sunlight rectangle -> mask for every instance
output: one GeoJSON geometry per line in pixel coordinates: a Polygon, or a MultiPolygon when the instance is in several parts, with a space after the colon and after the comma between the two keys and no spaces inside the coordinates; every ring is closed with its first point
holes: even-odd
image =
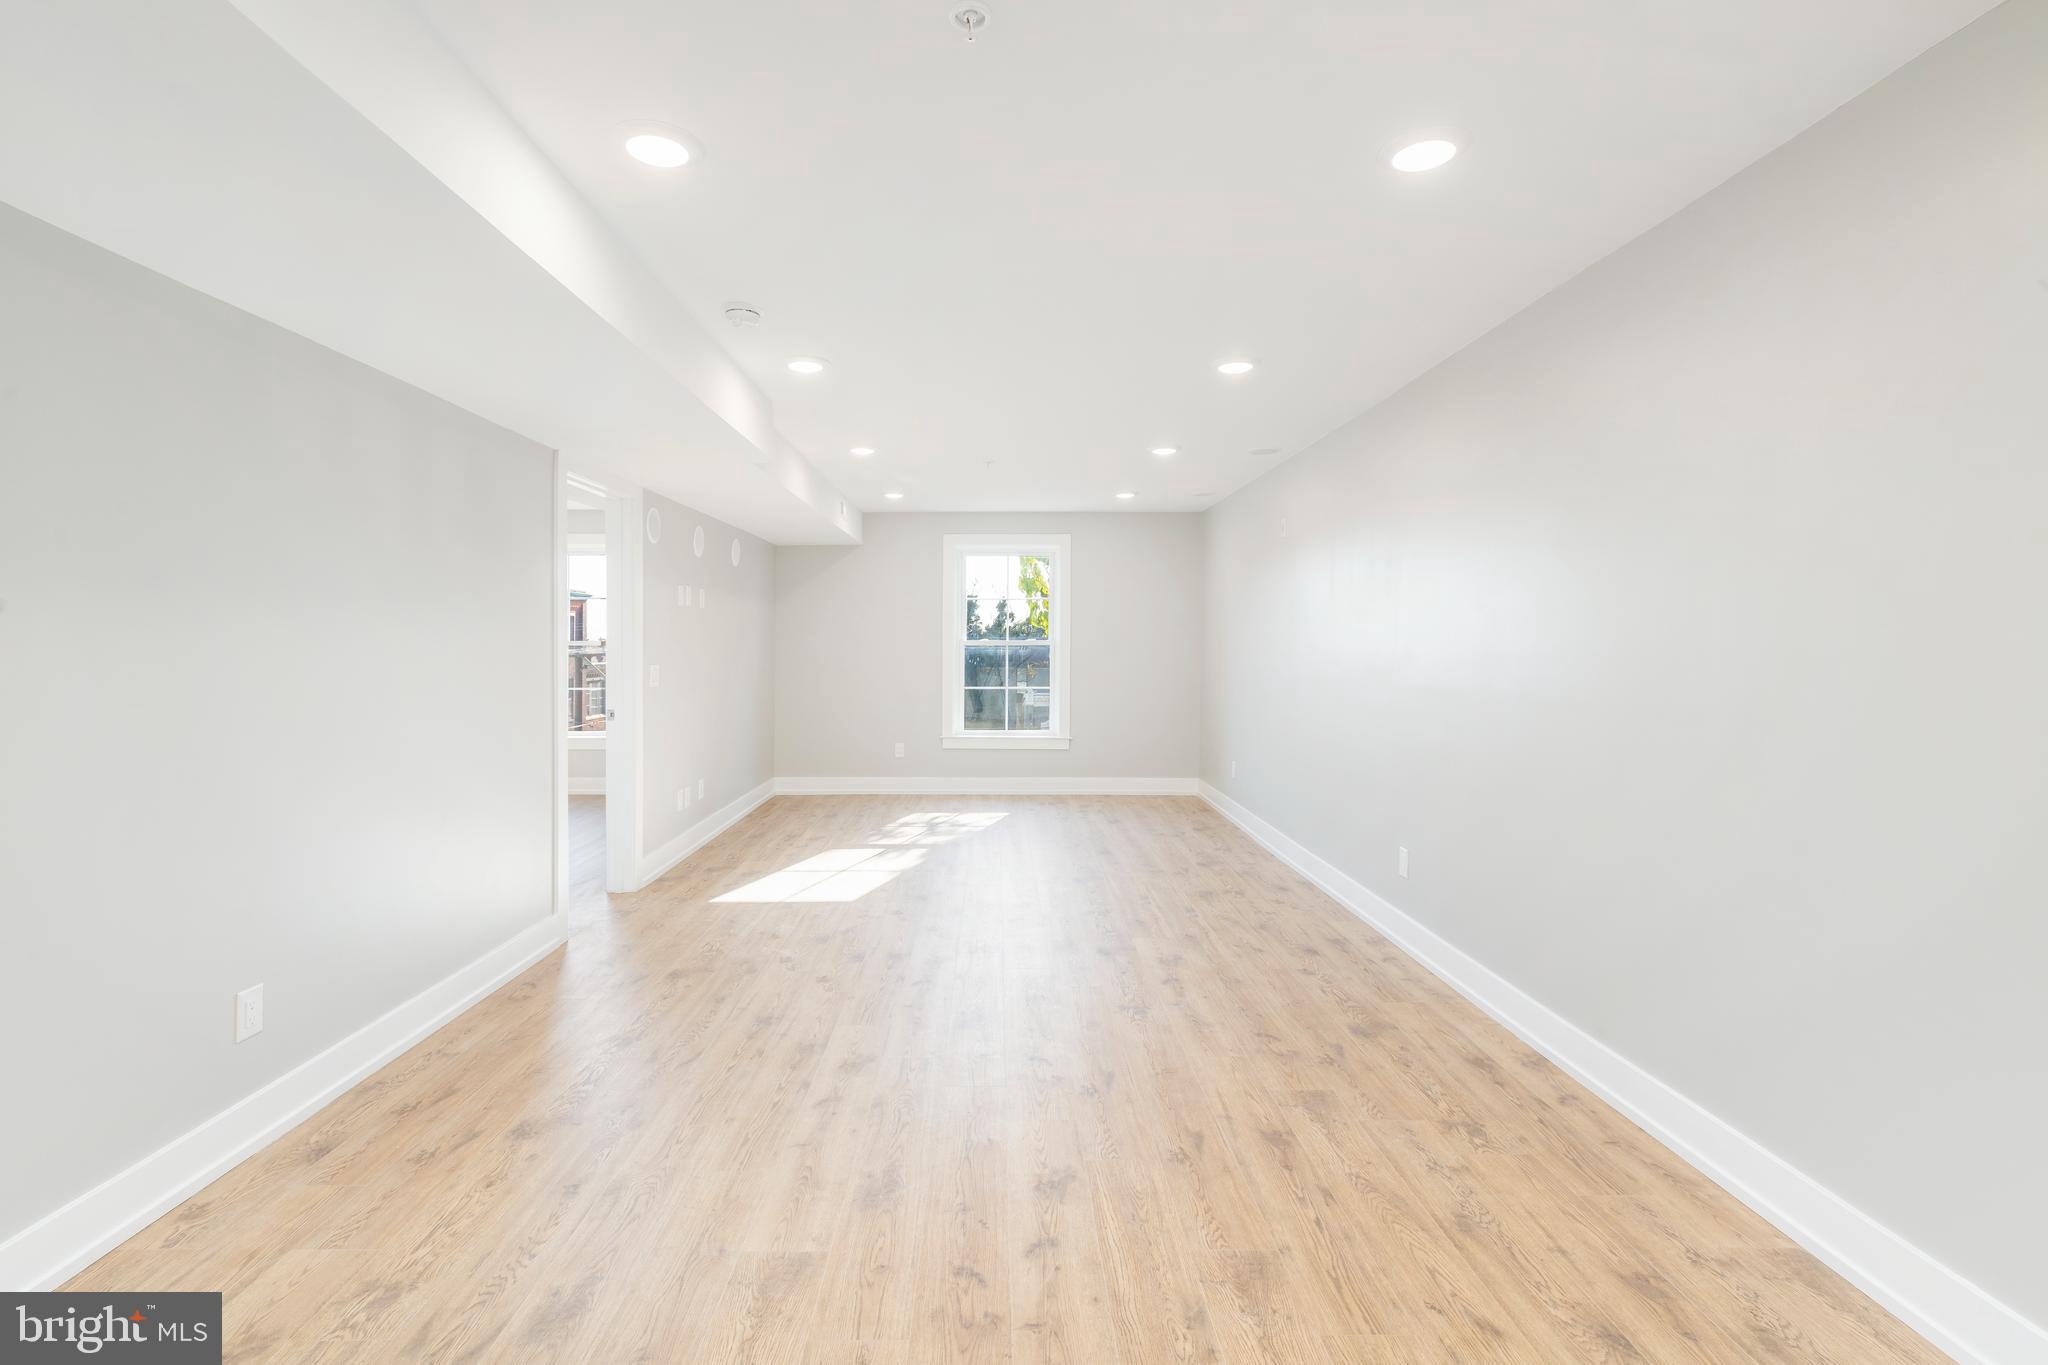
{"type": "Polygon", "coordinates": [[[800,861],[712,899],[714,904],[837,903],[856,900],[920,863],[925,856],[922,850],[878,847],[832,849],[800,861]]]}

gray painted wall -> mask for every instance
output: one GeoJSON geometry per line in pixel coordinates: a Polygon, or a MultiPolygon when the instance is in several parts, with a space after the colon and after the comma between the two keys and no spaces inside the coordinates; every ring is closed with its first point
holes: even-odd
{"type": "Polygon", "coordinates": [[[659,511],[663,528],[659,542],[648,542],[641,527],[644,652],[643,664],[660,666],[661,683],[642,692],[645,727],[641,776],[641,848],[647,856],[700,820],[773,776],[773,591],[777,550],[763,541],[651,492],[644,505],[659,511]],[[691,793],[687,809],[678,809],[676,793],[687,784],[691,793]],[[679,606],[678,587],[691,588],[691,606],[679,606]],[[695,531],[704,529],[704,553],[695,553],[695,531]],[[741,548],[740,564],[733,565],[730,551],[736,540],[741,548]],[[702,798],[695,794],[699,778],[705,784],[702,798]]]}
{"type": "Polygon", "coordinates": [[[1193,777],[1199,755],[1201,533],[1193,513],[870,514],[859,547],[783,547],[779,553],[776,593],[776,773],[796,777],[933,777],[1126,778],[1193,777]],[[974,531],[1062,532],[1071,535],[1071,749],[1053,752],[948,750],[940,746],[939,650],[943,536],[974,531]],[[907,745],[904,759],[892,757],[897,740],[907,745]]]}
{"type": "Polygon", "coordinates": [[[0,801],[0,1036],[6,1037],[9,1110],[41,1121],[0,1123],[0,1241],[549,915],[555,689],[552,456],[543,448],[0,205],[0,711],[7,719],[0,801]],[[240,1046],[231,1041],[233,992],[265,985],[266,1029],[240,1046]]]}
{"type": "Polygon", "coordinates": [[[577,747],[573,743],[567,752],[567,771],[571,792],[585,794],[602,794],[605,777],[605,748],[601,746],[577,747]]]}
{"type": "Polygon", "coordinates": [[[2048,1211],[2047,992],[2048,628],[2048,3],[2014,0],[1208,516],[1206,779],[1629,1057],[2035,1320],[2048,1321],[2039,1225],[2048,1211]]]}

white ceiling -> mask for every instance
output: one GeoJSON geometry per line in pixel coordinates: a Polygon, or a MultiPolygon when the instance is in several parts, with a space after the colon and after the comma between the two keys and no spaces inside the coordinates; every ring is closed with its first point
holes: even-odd
{"type": "Polygon", "coordinates": [[[521,132],[411,8],[395,0],[71,0],[25,8],[0,51],[0,201],[561,451],[573,470],[624,486],[646,486],[778,543],[857,542],[860,514],[774,430],[771,404],[521,132]]]}
{"type": "Polygon", "coordinates": [[[842,0],[418,0],[457,53],[772,399],[778,428],[864,509],[1185,508],[1207,505],[1386,395],[1574,273],[1670,214],[1986,9],[1986,0],[1728,0],[1680,5],[1596,0],[986,0],[995,22],[971,47],[952,27],[945,0],[850,6],[842,0]],[[681,127],[702,153],[681,172],[642,168],[619,149],[627,125],[650,119],[681,127]],[[1405,139],[1454,128],[1468,150],[1443,171],[1405,177],[1384,163],[1405,139]],[[735,298],[760,308],[764,325],[738,333],[719,318],[735,298]],[[783,367],[800,353],[830,358],[827,375],[803,381],[783,367]],[[1238,381],[1217,376],[1215,362],[1242,354],[1260,367],[1238,381]]]}

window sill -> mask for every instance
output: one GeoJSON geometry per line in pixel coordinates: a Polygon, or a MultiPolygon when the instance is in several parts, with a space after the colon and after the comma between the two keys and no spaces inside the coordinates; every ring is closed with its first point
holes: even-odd
{"type": "Polygon", "coordinates": [[[571,750],[592,749],[601,749],[605,747],[605,732],[568,732],[567,737],[567,745],[571,750]]]}
{"type": "Polygon", "coordinates": [[[1070,737],[1053,735],[988,734],[984,735],[942,735],[942,747],[948,749],[983,749],[1065,750],[1070,747],[1070,737]]]}

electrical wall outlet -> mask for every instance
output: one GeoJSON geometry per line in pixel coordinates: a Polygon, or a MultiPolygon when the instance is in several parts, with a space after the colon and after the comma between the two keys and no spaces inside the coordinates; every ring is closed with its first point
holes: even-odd
{"type": "Polygon", "coordinates": [[[686,787],[677,789],[675,796],[675,807],[678,812],[685,810],[689,803],[689,791],[686,787]]]}
{"type": "Polygon", "coordinates": [[[706,792],[706,779],[699,777],[696,788],[696,795],[699,800],[704,799],[706,792]]]}
{"type": "Polygon", "coordinates": [[[1398,848],[1398,875],[1403,878],[1409,877],[1410,865],[1409,850],[1404,846],[1398,848]]]}
{"type": "Polygon", "coordinates": [[[678,606],[686,608],[691,605],[691,588],[687,585],[678,585],[678,606]]]}
{"type": "Polygon", "coordinates": [[[900,759],[905,757],[906,750],[904,742],[899,741],[894,744],[894,757],[900,759]]]}
{"type": "Polygon", "coordinates": [[[259,984],[235,993],[235,1017],[234,1040],[237,1044],[260,1032],[263,1026],[264,988],[259,984]]]}
{"type": "Polygon", "coordinates": [[[700,608],[705,606],[707,601],[707,594],[705,588],[699,587],[697,591],[697,603],[700,608]]]}

